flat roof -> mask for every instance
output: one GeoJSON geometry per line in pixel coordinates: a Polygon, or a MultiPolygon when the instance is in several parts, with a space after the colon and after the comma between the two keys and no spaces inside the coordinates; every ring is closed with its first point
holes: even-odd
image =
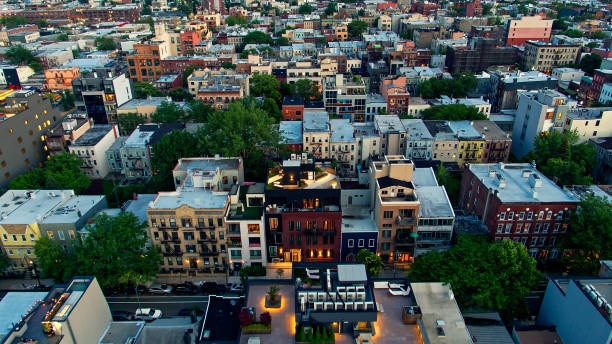
{"type": "Polygon", "coordinates": [[[119,107],[118,110],[135,110],[141,106],[153,106],[158,107],[164,102],[170,102],[175,104],[182,108],[187,108],[187,104],[184,102],[177,102],[173,101],[168,97],[150,97],[152,98],[142,99],[134,98],[128,101],[119,107]]]}
{"type": "MultiPolygon", "coordinates": [[[[378,231],[378,227],[372,219],[368,217],[342,217],[342,228],[341,232],[344,233],[370,232],[377,233],[378,231]]],[[[345,207],[343,210],[347,208],[345,207]]]]}
{"type": "Polygon", "coordinates": [[[417,187],[434,186],[438,186],[437,178],[436,177],[433,168],[429,167],[424,168],[414,168],[413,172],[412,179],[413,184],[417,187]]]}
{"type": "Polygon", "coordinates": [[[125,212],[129,212],[133,214],[142,222],[148,221],[147,220],[146,210],[150,202],[154,200],[157,195],[155,194],[137,194],[136,199],[125,202],[122,208],[125,212]]]}
{"type": "Polygon", "coordinates": [[[235,157],[195,157],[191,158],[183,158],[179,159],[177,164],[173,170],[180,171],[194,171],[198,170],[203,171],[214,171],[218,169],[223,170],[238,169],[240,166],[241,158],[235,157]]]}
{"type": "Polygon", "coordinates": [[[349,119],[331,119],[329,121],[331,129],[331,143],[338,142],[343,143],[354,142],[356,141],[353,135],[354,130],[349,119]]]}
{"type": "Polygon", "coordinates": [[[19,225],[32,223],[40,219],[46,214],[58,205],[62,203],[66,198],[74,196],[73,190],[9,190],[0,197],[0,212],[4,216],[0,221],[1,225],[12,224],[19,225]]]}
{"type": "Polygon", "coordinates": [[[454,217],[454,212],[446,191],[444,186],[425,186],[414,189],[417,194],[417,196],[420,200],[419,213],[419,218],[445,218],[454,217]]]}
{"type": "Polygon", "coordinates": [[[344,283],[363,282],[367,282],[367,275],[365,265],[361,264],[338,264],[337,266],[338,274],[338,278],[339,282],[344,283]]]}
{"type": "Polygon", "coordinates": [[[239,313],[244,305],[245,301],[244,297],[227,297],[211,296],[208,303],[201,330],[199,337],[200,342],[212,342],[212,343],[237,341],[240,333],[240,322],[238,318],[239,313]]]}
{"type": "Polygon", "coordinates": [[[55,224],[76,223],[81,217],[89,212],[93,208],[105,200],[105,195],[80,195],[71,197],[67,200],[56,207],[44,216],[40,223],[45,224],[55,224]]]}
{"type": "Polygon", "coordinates": [[[325,132],[329,131],[328,122],[329,124],[329,114],[325,111],[304,111],[303,118],[303,132],[325,132]]]}
{"type": "Polygon", "coordinates": [[[406,131],[399,117],[395,115],[378,115],[374,117],[374,121],[378,130],[382,133],[392,132],[399,131],[404,132],[406,131]]]}
{"type": "Polygon", "coordinates": [[[448,125],[459,138],[470,139],[478,139],[478,140],[482,139],[482,135],[472,126],[470,121],[449,121],[448,125]]]}
{"type": "Polygon", "coordinates": [[[407,140],[433,140],[433,136],[429,132],[422,119],[402,119],[401,122],[407,130],[407,135],[406,133],[407,140]]]}
{"type": "Polygon", "coordinates": [[[478,132],[483,135],[486,140],[507,140],[511,141],[507,133],[500,129],[498,125],[494,122],[490,120],[476,120],[472,122],[472,127],[478,132]]]}
{"type": "Polygon", "coordinates": [[[153,201],[149,203],[149,209],[175,209],[183,205],[187,205],[196,209],[221,209],[225,208],[226,201],[228,197],[228,192],[216,192],[203,188],[193,188],[192,190],[186,191],[181,191],[159,192],[157,196],[153,201]]]}
{"type": "Polygon", "coordinates": [[[425,333],[430,343],[472,343],[472,339],[467,329],[462,315],[449,285],[441,282],[425,282],[423,283],[411,283],[412,291],[417,303],[421,307],[423,325],[420,330],[425,333]],[[437,333],[440,326],[444,334],[442,336],[437,333]]]}
{"type": "Polygon", "coordinates": [[[559,203],[579,203],[578,199],[562,189],[536,169],[529,163],[500,163],[496,164],[470,164],[469,169],[484,185],[488,189],[495,189],[497,192],[497,197],[504,203],[538,202],[559,203]],[[531,187],[530,183],[530,179],[535,179],[542,186],[531,187]],[[533,189],[538,193],[534,196],[532,192],[533,189]]]}
{"type": "Polygon", "coordinates": [[[127,343],[130,338],[137,338],[143,328],[145,323],[142,321],[123,321],[121,322],[111,322],[105,332],[103,336],[100,340],[99,344],[123,344],[127,343]]]}
{"type": "Polygon", "coordinates": [[[379,137],[379,136],[376,132],[376,128],[373,122],[353,122],[352,124],[354,131],[356,137],[379,137]]]}
{"type": "Polygon", "coordinates": [[[283,140],[284,144],[302,144],[302,121],[281,121],[279,124],[279,131],[283,140]]]}
{"type": "Polygon", "coordinates": [[[107,134],[113,130],[113,126],[109,124],[97,124],[90,128],[84,133],[76,140],[72,143],[71,147],[87,147],[94,146],[100,142],[107,134]]]}
{"type": "Polygon", "coordinates": [[[33,292],[26,291],[22,292],[9,292],[4,296],[0,302],[0,336],[4,337],[13,330],[14,325],[18,324],[21,320],[30,310],[35,308],[36,304],[40,301],[44,300],[48,293],[49,292],[33,292]]]}

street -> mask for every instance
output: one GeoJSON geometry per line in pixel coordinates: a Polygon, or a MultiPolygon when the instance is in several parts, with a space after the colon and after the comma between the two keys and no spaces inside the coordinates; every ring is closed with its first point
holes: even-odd
{"type": "MultiPolygon", "coordinates": [[[[140,298],[140,305],[144,308],[152,308],[159,309],[163,312],[163,316],[176,316],[181,309],[197,306],[203,311],[205,310],[208,302],[208,295],[170,295],[166,296],[146,295],[142,295],[140,298]]],[[[131,312],[133,313],[138,307],[138,300],[136,296],[111,296],[105,297],[112,312],[118,310],[131,312]]]]}

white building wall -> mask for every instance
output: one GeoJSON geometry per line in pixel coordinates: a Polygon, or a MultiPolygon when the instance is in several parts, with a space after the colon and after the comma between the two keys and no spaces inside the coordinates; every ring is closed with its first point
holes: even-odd
{"type": "Polygon", "coordinates": [[[91,178],[98,179],[105,178],[110,171],[107,158],[106,157],[106,152],[110,146],[114,143],[118,136],[118,131],[115,126],[94,146],[77,146],[73,145],[69,146],[69,152],[73,153],[82,158],[87,166],[91,166],[91,168],[82,167],[82,169],[85,175],[91,178]]]}

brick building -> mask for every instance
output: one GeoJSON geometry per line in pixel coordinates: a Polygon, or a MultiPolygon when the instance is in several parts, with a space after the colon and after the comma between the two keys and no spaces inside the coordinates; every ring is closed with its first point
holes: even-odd
{"type": "Polygon", "coordinates": [[[569,215],[579,203],[578,199],[563,190],[540,172],[533,165],[526,163],[517,163],[509,164],[499,163],[497,164],[469,164],[465,166],[461,184],[460,199],[460,207],[470,214],[476,215],[481,219],[496,241],[505,240],[511,240],[523,243],[527,248],[531,256],[541,259],[553,259],[558,257],[559,253],[557,246],[560,236],[567,232],[569,215]]]}
{"type": "Polygon", "coordinates": [[[509,134],[500,129],[495,122],[488,120],[476,120],[471,123],[473,128],[480,133],[485,142],[482,158],[482,163],[488,163],[507,162],[510,154],[512,144],[512,140],[509,136],[509,134]]]}
{"type": "Polygon", "coordinates": [[[525,16],[519,19],[512,19],[507,21],[506,26],[506,45],[514,45],[523,46],[527,40],[549,42],[553,21],[552,19],[546,19],[539,16],[525,16]]]}
{"type": "Polygon", "coordinates": [[[281,111],[284,121],[297,120],[301,121],[304,111],[304,101],[302,97],[296,96],[291,97],[284,97],[281,111]]]}
{"type": "Polygon", "coordinates": [[[404,115],[408,114],[409,103],[410,99],[410,94],[407,89],[406,76],[392,76],[383,79],[380,86],[380,93],[387,103],[387,113],[391,115],[404,115]]]}
{"type": "Polygon", "coordinates": [[[136,82],[152,82],[158,79],[162,75],[161,60],[169,55],[169,49],[167,43],[162,41],[150,41],[137,44],[134,44],[132,54],[127,56],[128,68],[128,74],[130,79],[136,82]]]}
{"type": "Polygon", "coordinates": [[[179,36],[180,40],[181,51],[183,55],[193,54],[195,50],[195,46],[201,41],[201,32],[194,30],[187,31],[181,31],[179,36]]]}
{"type": "Polygon", "coordinates": [[[498,47],[495,39],[487,38],[480,38],[476,37],[471,40],[468,47],[458,47],[448,46],[445,63],[448,70],[452,73],[469,72],[478,73],[486,69],[491,66],[498,65],[514,65],[518,59],[515,49],[511,47],[498,47]]]}
{"type": "Polygon", "coordinates": [[[72,90],[72,80],[73,80],[81,76],[80,69],[77,67],[73,67],[61,68],[57,68],[44,70],[44,73],[46,81],[46,89],[51,90],[72,90]]]}

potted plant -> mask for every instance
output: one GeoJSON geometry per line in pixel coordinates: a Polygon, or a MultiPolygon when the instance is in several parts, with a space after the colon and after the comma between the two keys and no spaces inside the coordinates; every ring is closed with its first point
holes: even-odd
{"type": "Polygon", "coordinates": [[[271,285],[265,299],[265,307],[268,308],[280,308],[281,306],[282,297],[279,292],[280,292],[280,289],[275,285],[271,285]]]}

